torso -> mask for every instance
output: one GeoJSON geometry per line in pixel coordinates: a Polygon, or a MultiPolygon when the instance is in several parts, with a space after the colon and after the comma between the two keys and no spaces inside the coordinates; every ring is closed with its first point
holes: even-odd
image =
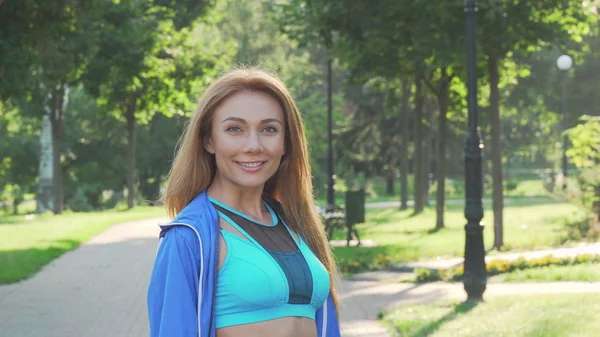
{"type": "MultiPolygon", "coordinates": [[[[318,337],[315,320],[304,317],[285,317],[254,323],[230,326],[216,329],[216,337],[231,337],[235,336],[258,337],[268,336],[287,337],[318,337]]],[[[226,221],[220,218],[220,225],[222,230],[246,240],[246,237],[226,221]]],[[[220,271],[227,257],[227,243],[221,233],[220,238],[220,254],[219,269],[220,271]]],[[[294,232],[295,239],[300,239],[294,232]]],[[[270,215],[266,214],[265,219],[270,215]]]]}

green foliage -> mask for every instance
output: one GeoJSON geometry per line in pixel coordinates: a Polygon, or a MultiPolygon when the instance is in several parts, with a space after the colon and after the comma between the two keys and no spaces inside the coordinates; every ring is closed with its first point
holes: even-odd
{"type": "Polygon", "coordinates": [[[504,282],[533,282],[537,283],[542,282],[567,282],[571,281],[578,282],[596,282],[600,281],[600,263],[585,263],[587,264],[582,264],[562,266],[552,265],[544,267],[511,272],[511,273],[501,275],[501,276],[492,280],[493,283],[496,280],[504,282]]]}
{"type": "Polygon", "coordinates": [[[376,255],[369,254],[365,256],[353,258],[341,258],[337,259],[337,265],[340,271],[345,275],[368,271],[371,270],[379,270],[388,268],[392,266],[392,261],[390,256],[380,253],[376,255]]]}
{"type": "Polygon", "coordinates": [[[111,116],[104,116],[95,99],[88,94],[82,86],[72,88],[70,102],[66,112],[70,118],[64,120],[64,128],[69,131],[64,134],[61,151],[65,155],[62,164],[65,172],[64,185],[64,191],[66,199],[73,197],[79,187],[83,188],[89,201],[93,208],[98,209],[102,206],[102,191],[107,190],[119,190],[124,187],[125,181],[122,172],[125,165],[124,157],[125,151],[125,133],[119,120],[111,116]]]}
{"type": "MultiPolygon", "coordinates": [[[[492,276],[501,274],[510,273],[517,271],[553,266],[570,266],[584,264],[595,264],[600,263],[600,255],[584,254],[573,257],[567,257],[563,258],[548,256],[540,258],[529,260],[522,258],[515,260],[494,260],[486,264],[486,268],[488,276],[492,276]]],[[[434,270],[421,268],[415,269],[415,274],[414,281],[420,283],[440,281],[461,281],[463,274],[463,267],[457,267],[455,268],[434,270]]]]}
{"type": "Polygon", "coordinates": [[[109,198],[103,202],[103,208],[106,209],[112,209],[116,207],[123,199],[122,193],[118,191],[111,191],[111,194],[109,198]]]}
{"type": "Polygon", "coordinates": [[[45,93],[37,92],[40,82],[49,88],[57,84],[76,79],[80,74],[86,59],[94,49],[93,38],[94,32],[98,27],[98,15],[106,5],[106,1],[89,0],[57,1],[31,0],[27,1],[4,1],[0,14],[0,72],[0,102],[12,97],[23,98],[27,93],[43,98],[45,93]]]}
{"type": "Polygon", "coordinates": [[[505,187],[507,192],[510,192],[515,190],[518,188],[520,181],[516,179],[510,179],[505,181],[505,187]]]}
{"type": "Polygon", "coordinates": [[[569,242],[596,241],[600,236],[600,231],[591,223],[592,219],[588,216],[581,216],[580,218],[574,219],[570,219],[570,221],[565,221],[564,226],[564,231],[563,235],[559,239],[559,243],[563,244],[569,242]]]}
{"type": "Polygon", "coordinates": [[[76,191],[74,196],[69,200],[67,204],[70,210],[74,212],[88,212],[92,210],[92,207],[89,202],[86,196],[85,191],[83,187],[78,187],[76,191]]]}
{"type": "Polygon", "coordinates": [[[581,190],[579,197],[583,204],[593,214],[595,223],[600,222],[600,123],[600,117],[583,116],[580,120],[583,122],[569,130],[568,135],[573,146],[566,153],[579,170],[579,175],[578,179],[581,190]]]}
{"type": "Polygon", "coordinates": [[[0,104],[0,200],[10,200],[13,204],[17,204],[23,201],[24,194],[34,192],[34,186],[38,167],[39,137],[39,122],[38,120],[21,115],[17,106],[5,105],[0,104]]]}
{"type": "MultiPolygon", "coordinates": [[[[136,140],[141,150],[134,151],[138,168],[133,172],[143,200],[155,201],[170,163],[179,133],[200,92],[219,73],[238,64],[260,65],[277,72],[293,93],[305,120],[316,196],[323,195],[325,180],[327,88],[325,64],[333,57],[333,94],[335,171],[339,178],[337,186],[369,185],[374,177],[396,174],[402,145],[411,157],[415,152],[415,145],[402,143],[401,138],[415,139],[411,100],[403,107],[401,82],[409,84],[409,96],[413,95],[412,77],[417,63],[425,65],[429,111],[435,114],[434,101],[442,83],[442,67],[452,76],[449,86],[448,137],[448,177],[463,177],[463,152],[466,109],[464,78],[464,2],[402,2],[387,0],[378,2],[360,1],[194,0],[46,1],[3,1],[0,13],[0,144],[0,183],[4,200],[17,201],[26,193],[35,192],[40,114],[60,106],[62,87],[71,87],[70,102],[61,118],[59,164],[64,171],[64,196],[70,200],[80,185],[94,209],[102,206],[102,190],[122,190],[126,183],[127,145],[126,118],[134,119],[136,140]],[[399,132],[404,124],[410,124],[408,136],[399,132]]],[[[580,6],[573,0],[546,0],[537,4],[520,2],[478,0],[479,75],[485,77],[484,54],[497,53],[504,56],[500,81],[504,156],[517,158],[514,164],[548,166],[560,161],[560,150],[554,145],[559,138],[560,83],[566,78],[569,109],[566,125],[574,125],[577,117],[584,113],[596,115],[597,83],[599,41],[596,29],[590,23],[592,5],[580,6]],[[556,55],[565,51],[574,56],[575,66],[567,78],[555,68],[556,55]]],[[[480,80],[481,132],[486,143],[489,123],[485,82],[480,80]]],[[[581,171],[580,184],[586,192],[579,197],[588,206],[596,200],[588,190],[590,179],[599,176],[593,167],[581,171]]],[[[425,118],[430,133],[438,127],[433,115],[425,118]]],[[[454,192],[449,185],[447,195],[460,194],[461,184],[454,192]]],[[[520,184],[514,194],[525,189],[520,184]]]]}

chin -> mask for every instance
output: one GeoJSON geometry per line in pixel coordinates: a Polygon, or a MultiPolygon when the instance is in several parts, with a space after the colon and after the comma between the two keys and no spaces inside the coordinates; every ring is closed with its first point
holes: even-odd
{"type": "Polygon", "coordinates": [[[269,179],[240,179],[234,182],[240,187],[249,188],[254,188],[263,187],[268,180],[269,179]]]}

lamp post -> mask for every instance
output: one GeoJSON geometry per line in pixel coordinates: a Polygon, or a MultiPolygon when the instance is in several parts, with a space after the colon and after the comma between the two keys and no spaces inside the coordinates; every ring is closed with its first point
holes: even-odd
{"type": "Polygon", "coordinates": [[[332,135],[332,68],[332,60],[329,56],[327,63],[328,107],[327,116],[328,114],[328,138],[327,161],[327,205],[331,207],[335,204],[334,185],[333,160],[332,135]]]}
{"type": "MultiPolygon", "coordinates": [[[[557,67],[562,71],[564,71],[564,77],[562,80],[562,131],[564,132],[566,129],[567,103],[566,102],[566,87],[568,75],[568,71],[572,65],[572,58],[567,55],[561,55],[557,60],[557,67]]],[[[563,190],[566,190],[567,184],[566,180],[567,178],[567,158],[566,154],[567,144],[567,135],[564,133],[562,141],[562,158],[563,190]]]]}
{"type": "Polygon", "coordinates": [[[466,24],[467,60],[468,110],[468,128],[465,152],[465,186],[466,190],[465,215],[467,222],[465,226],[465,243],[464,264],[463,285],[468,297],[466,301],[482,301],[487,281],[487,276],[485,266],[485,253],[483,241],[483,226],[480,221],[483,217],[482,194],[482,150],[483,146],[477,130],[477,89],[476,66],[476,0],[465,0],[466,24]]]}

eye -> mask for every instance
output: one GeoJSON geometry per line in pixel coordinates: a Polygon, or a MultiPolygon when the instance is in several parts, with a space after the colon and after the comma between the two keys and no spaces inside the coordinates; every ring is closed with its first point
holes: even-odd
{"type": "Polygon", "coordinates": [[[276,127],[272,126],[268,126],[263,129],[263,130],[269,133],[274,133],[278,131],[276,127]]]}
{"type": "Polygon", "coordinates": [[[227,127],[225,131],[228,132],[240,132],[243,130],[240,127],[236,126],[229,126],[231,127],[227,127]]]}

